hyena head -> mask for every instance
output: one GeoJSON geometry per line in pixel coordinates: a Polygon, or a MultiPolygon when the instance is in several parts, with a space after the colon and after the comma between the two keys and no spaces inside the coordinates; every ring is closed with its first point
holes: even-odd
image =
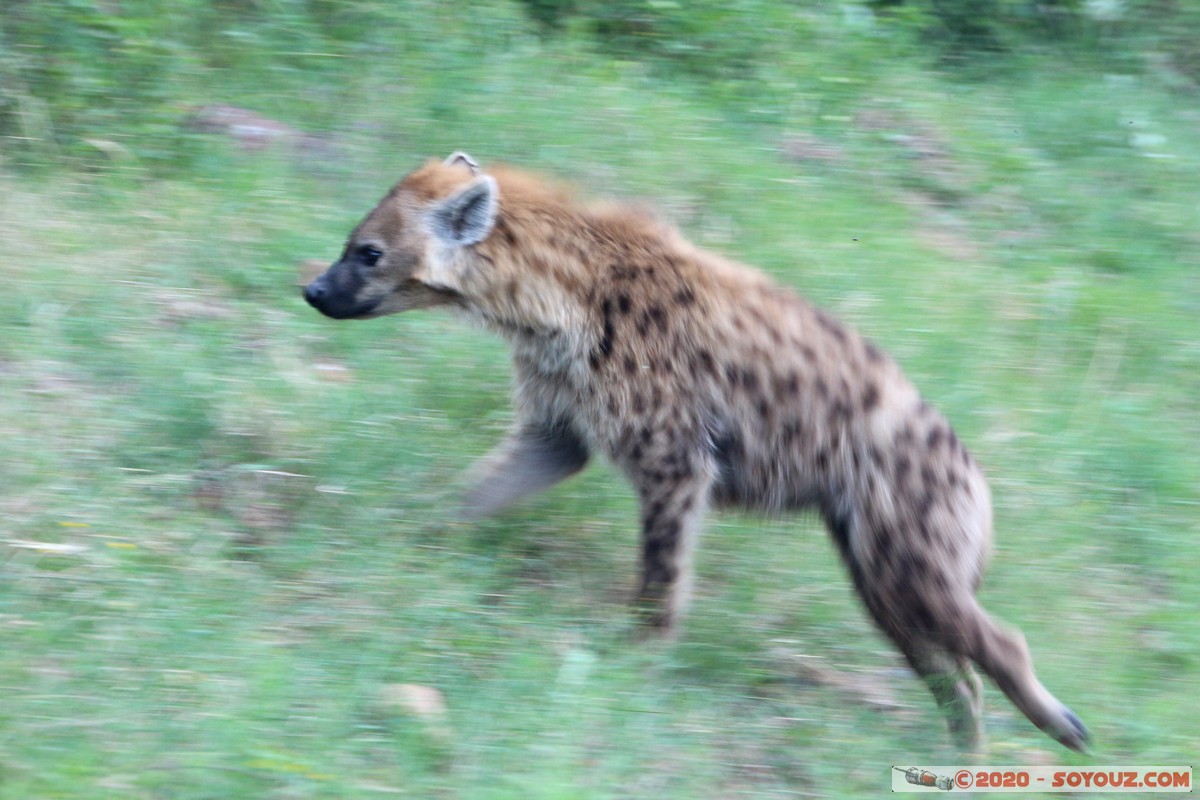
{"type": "Polygon", "coordinates": [[[352,232],[339,259],[303,290],[306,301],[323,314],[336,319],[364,319],[420,308],[461,302],[460,294],[443,279],[462,260],[467,250],[488,237],[494,225],[498,207],[497,183],[491,176],[478,174],[478,167],[470,157],[457,152],[444,162],[432,161],[400,181],[352,232]]]}

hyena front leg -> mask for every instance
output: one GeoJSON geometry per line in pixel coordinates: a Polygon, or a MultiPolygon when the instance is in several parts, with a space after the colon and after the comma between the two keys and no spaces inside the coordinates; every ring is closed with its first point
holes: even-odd
{"type": "Polygon", "coordinates": [[[587,463],[590,454],[586,445],[566,424],[528,421],[518,423],[505,440],[472,468],[469,480],[471,486],[464,499],[461,513],[467,519],[476,519],[496,513],[524,497],[543,490],[579,471],[587,463]]]}
{"type": "Polygon", "coordinates": [[[692,581],[692,558],[712,484],[712,470],[703,464],[702,459],[679,456],[683,463],[643,471],[636,479],[641,505],[641,581],[637,599],[638,608],[651,630],[664,635],[673,634],[689,600],[692,581]]]}

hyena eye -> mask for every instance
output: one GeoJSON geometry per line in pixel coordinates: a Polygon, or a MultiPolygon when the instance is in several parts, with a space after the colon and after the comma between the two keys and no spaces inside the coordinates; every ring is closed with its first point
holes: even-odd
{"type": "Polygon", "coordinates": [[[368,245],[362,245],[357,250],[357,254],[360,260],[367,266],[374,266],[383,255],[382,251],[375,247],[368,245]]]}

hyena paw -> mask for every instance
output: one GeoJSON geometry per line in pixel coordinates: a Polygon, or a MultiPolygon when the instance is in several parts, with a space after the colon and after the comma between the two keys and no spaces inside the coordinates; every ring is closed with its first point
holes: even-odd
{"type": "Polygon", "coordinates": [[[1066,747],[1079,752],[1087,752],[1089,747],[1090,735],[1086,727],[1075,713],[1063,704],[1057,719],[1047,726],[1046,732],[1066,747]]]}

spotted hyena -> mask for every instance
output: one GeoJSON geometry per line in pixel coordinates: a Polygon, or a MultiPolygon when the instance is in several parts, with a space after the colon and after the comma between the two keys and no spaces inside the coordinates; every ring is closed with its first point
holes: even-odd
{"type": "Polygon", "coordinates": [[[464,506],[471,517],[491,514],[582,469],[593,452],[605,454],[635,485],[641,508],[641,575],[639,603],[652,627],[668,633],[679,623],[692,577],[692,555],[703,515],[710,506],[739,505],[771,513],[814,508],[824,520],[870,615],[927,683],[961,746],[974,749],[980,738],[981,683],[971,663],[977,664],[1033,723],[1067,747],[1081,750],[1088,736],[1080,720],[1037,681],[1023,636],[994,622],[974,597],[990,547],[992,520],[989,488],[979,467],[942,415],[926,403],[890,358],[862,336],[762,274],[691,245],[675,230],[628,206],[578,202],[567,189],[515,170],[499,167],[484,174],[470,157],[457,153],[444,162],[431,161],[399,182],[352,233],[339,260],[305,289],[306,301],[331,318],[367,318],[424,307],[452,306],[506,337],[513,349],[516,419],[506,440],[478,465],[464,506]]]}

